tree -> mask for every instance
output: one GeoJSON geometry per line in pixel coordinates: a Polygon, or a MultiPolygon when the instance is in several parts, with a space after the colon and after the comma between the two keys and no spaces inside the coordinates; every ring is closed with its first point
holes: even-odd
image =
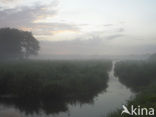
{"type": "Polygon", "coordinates": [[[27,58],[31,55],[37,55],[40,47],[39,48],[39,43],[35,37],[33,36],[31,32],[19,30],[17,29],[5,28],[1,28],[0,31],[0,59],[20,59],[27,58]]]}

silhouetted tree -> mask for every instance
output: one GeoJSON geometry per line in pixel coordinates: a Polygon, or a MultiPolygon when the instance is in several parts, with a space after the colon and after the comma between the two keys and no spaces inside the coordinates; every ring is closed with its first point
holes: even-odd
{"type": "Polygon", "coordinates": [[[5,28],[1,28],[0,31],[0,59],[4,60],[5,59],[18,59],[27,58],[31,55],[37,55],[38,53],[39,47],[39,43],[33,36],[31,32],[19,30],[17,29],[5,28]]]}

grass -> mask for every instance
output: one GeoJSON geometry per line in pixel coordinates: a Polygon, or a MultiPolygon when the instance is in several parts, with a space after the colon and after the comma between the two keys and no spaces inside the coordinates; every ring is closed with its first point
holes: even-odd
{"type": "Polygon", "coordinates": [[[39,98],[43,99],[52,98],[60,99],[67,98],[77,98],[84,97],[93,96],[97,95],[97,93],[103,90],[107,87],[108,76],[107,72],[111,69],[111,61],[44,61],[40,60],[38,61],[31,60],[27,61],[13,61],[0,63],[0,96],[3,97],[8,97],[29,98],[39,98]]]}

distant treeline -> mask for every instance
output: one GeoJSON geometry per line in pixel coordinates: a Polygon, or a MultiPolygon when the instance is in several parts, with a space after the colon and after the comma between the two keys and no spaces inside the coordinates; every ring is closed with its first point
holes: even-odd
{"type": "Polygon", "coordinates": [[[40,98],[42,99],[47,98],[53,98],[60,99],[69,98],[90,97],[94,97],[99,92],[103,90],[107,87],[108,75],[107,71],[111,69],[111,61],[34,61],[30,60],[32,61],[22,61],[6,62],[0,63],[0,96],[3,97],[10,97],[31,98],[40,98]]]}

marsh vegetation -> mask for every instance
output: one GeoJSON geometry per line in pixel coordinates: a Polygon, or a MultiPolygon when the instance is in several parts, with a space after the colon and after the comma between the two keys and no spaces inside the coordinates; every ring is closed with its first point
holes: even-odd
{"type": "Polygon", "coordinates": [[[25,111],[29,113],[39,111],[41,108],[47,112],[45,113],[57,113],[63,111],[63,112],[68,110],[67,103],[89,103],[93,101],[94,97],[96,97],[99,93],[103,91],[107,88],[108,76],[108,72],[111,68],[112,64],[111,61],[97,61],[93,60],[87,61],[56,61],[26,60],[24,61],[10,61],[4,62],[4,61],[0,63],[0,100],[1,104],[10,105],[16,105],[16,107],[25,111]]]}

